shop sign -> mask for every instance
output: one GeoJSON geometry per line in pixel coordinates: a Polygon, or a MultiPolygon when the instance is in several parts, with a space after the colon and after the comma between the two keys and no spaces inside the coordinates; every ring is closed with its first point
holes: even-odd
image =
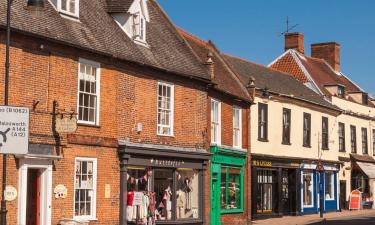
{"type": "Polygon", "coordinates": [[[155,159],[151,159],[150,162],[152,165],[159,166],[165,166],[178,167],[186,163],[182,160],[165,160],[155,159]]]}
{"type": "Polygon", "coordinates": [[[77,129],[77,118],[75,117],[65,117],[63,118],[56,118],[56,132],[61,133],[72,133],[76,131],[77,129]]]}
{"type": "Polygon", "coordinates": [[[29,109],[22,107],[0,106],[0,154],[27,154],[28,150],[29,126],[29,109]]]}
{"type": "Polygon", "coordinates": [[[10,185],[8,185],[7,187],[6,185],[5,194],[5,200],[8,201],[12,201],[16,199],[17,197],[17,192],[16,188],[10,185]]]}
{"type": "Polygon", "coordinates": [[[268,210],[257,210],[257,213],[272,213],[272,210],[270,209],[268,210]]]}
{"type": "Polygon", "coordinates": [[[60,184],[56,186],[54,190],[55,197],[56,199],[60,198],[65,199],[67,196],[67,189],[64,185],[60,184]]]}
{"type": "Polygon", "coordinates": [[[359,210],[361,207],[361,192],[358,190],[353,190],[350,195],[349,210],[355,209],[359,210]]]}
{"type": "Polygon", "coordinates": [[[264,167],[272,167],[272,162],[270,161],[265,161],[253,160],[253,166],[264,167]]]}

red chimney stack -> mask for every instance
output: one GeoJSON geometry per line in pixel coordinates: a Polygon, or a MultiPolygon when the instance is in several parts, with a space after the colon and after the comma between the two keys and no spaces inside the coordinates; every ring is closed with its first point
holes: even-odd
{"type": "Polygon", "coordinates": [[[298,32],[293,32],[295,33],[286,33],[285,36],[285,51],[286,51],[290,49],[294,49],[298,51],[303,54],[304,54],[304,38],[303,34],[298,32]]]}
{"type": "Polygon", "coordinates": [[[334,42],[330,42],[326,43],[322,43],[312,44],[311,47],[311,56],[315,58],[323,59],[337,72],[341,71],[340,70],[340,46],[338,43],[334,42]]]}

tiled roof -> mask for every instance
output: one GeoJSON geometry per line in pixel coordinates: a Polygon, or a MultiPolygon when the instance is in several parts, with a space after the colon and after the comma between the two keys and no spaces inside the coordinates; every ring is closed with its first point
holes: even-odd
{"type": "Polygon", "coordinates": [[[207,42],[181,29],[179,29],[180,32],[185,39],[200,59],[202,64],[206,63],[208,53],[210,52],[213,53],[214,69],[214,77],[212,81],[216,84],[215,87],[219,90],[240,98],[240,99],[249,100],[250,102],[250,97],[247,91],[238,78],[230,69],[225,63],[217,49],[213,45],[211,42],[207,42]]]}
{"type": "Polygon", "coordinates": [[[106,6],[107,12],[114,13],[124,13],[128,11],[134,1],[135,0],[107,0],[107,4],[106,6]]]}
{"type": "Polygon", "coordinates": [[[224,55],[224,57],[234,71],[240,76],[242,81],[245,86],[251,77],[255,78],[255,82],[256,88],[261,89],[268,88],[272,92],[296,98],[317,104],[326,107],[337,110],[339,109],[328,102],[321,96],[314,92],[292,76],[288,74],[280,72],[262,65],[256,64],[252,62],[232,56],[224,55]]]}
{"type": "Polygon", "coordinates": [[[356,161],[371,162],[375,163],[375,162],[374,158],[368,155],[365,155],[353,154],[354,153],[350,154],[351,158],[355,160],[356,161]]]}
{"type": "MultiPolygon", "coordinates": [[[[106,10],[107,0],[80,0],[80,14],[79,21],[62,17],[54,8],[49,1],[46,1],[45,8],[41,17],[33,17],[29,11],[25,10],[26,0],[13,0],[12,9],[12,23],[13,31],[21,31],[24,33],[34,35],[51,40],[96,52],[123,60],[133,62],[174,73],[208,81],[210,77],[205,67],[198,60],[155,0],[148,0],[148,8],[150,16],[150,23],[147,24],[147,40],[149,48],[135,44],[117,24],[111,16],[106,10]]],[[[0,28],[5,27],[6,15],[6,1],[0,1],[0,28]]]]}
{"type": "Polygon", "coordinates": [[[293,52],[298,59],[305,70],[314,82],[325,95],[330,96],[330,94],[325,88],[326,85],[344,85],[347,92],[359,92],[362,90],[343,75],[334,71],[324,60],[307,56],[294,50],[290,50],[270,65],[271,68],[291,74],[299,80],[304,83],[306,83],[310,81],[302,68],[292,56],[293,52]]]}

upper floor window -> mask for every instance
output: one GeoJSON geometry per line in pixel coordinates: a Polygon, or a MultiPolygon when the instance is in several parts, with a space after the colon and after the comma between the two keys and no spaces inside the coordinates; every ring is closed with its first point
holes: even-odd
{"type": "Polygon", "coordinates": [[[160,135],[172,136],[173,134],[173,123],[174,89],[174,85],[169,83],[162,82],[158,82],[158,101],[157,99],[158,105],[158,109],[157,114],[158,112],[157,121],[157,134],[160,135]]]}
{"type": "Polygon", "coordinates": [[[83,123],[94,125],[99,125],[99,116],[100,80],[100,64],[88,60],[80,59],[79,65],[78,94],[78,122],[83,123]]]}
{"type": "Polygon", "coordinates": [[[338,93],[337,91],[338,95],[337,93],[338,97],[343,98],[345,97],[345,88],[342,86],[338,86],[338,93]]]}
{"type": "Polygon", "coordinates": [[[306,147],[311,147],[311,114],[307,113],[304,113],[303,116],[303,146],[306,147]]]}
{"type": "Polygon", "coordinates": [[[265,141],[267,141],[268,137],[268,105],[266,104],[258,103],[258,140],[265,141]]]}
{"type": "Polygon", "coordinates": [[[216,144],[221,144],[221,105],[220,101],[213,99],[211,99],[211,143],[216,144]]]}
{"type": "Polygon", "coordinates": [[[64,14],[75,17],[79,17],[79,0],[52,0],[53,5],[54,5],[57,10],[58,11],[64,14]]]}
{"type": "Polygon", "coordinates": [[[133,30],[132,28],[133,34],[133,38],[138,41],[145,42],[146,42],[146,21],[142,13],[138,13],[134,15],[133,16],[133,30]]]}
{"type": "Polygon", "coordinates": [[[289,109],[284,108],[282,117],[283,116],[282,120],[283,124],[282,137],[282,144],[290,144],[290,140],[291,126],[291,110],[289,109]]]}
{"type": "Polygon", "coordinates": [[[362,95],[362,104],[367,105],[368,105],[368,94],[364,93],[362,95]]]}
{"type": "Polygon", "coordinates": [[[328,118],[326,117],[322,117],[322,139],[321,137],[322,141],[322,149],[324,150],[328,150],[329,135],[328,134],[328,118]]]}
{"type": "Polygon", "coordinates": [[[96,219],[96,197],[97,163],[97,159],[93,158],[94,159],[88,158],[76,158],[75,163],[75,173],[74,196],[75,194],[74,203],[74,217],[76,218],[83,219],[87,220],[96,219]]]}
{"type": "Polygon", "coordinates": [[[233,147],[241,148],[242,146],[242,134],[241,130],[242,123],[241,108],[236,106],[234,106],[233,109],[233,147]]]}
{"type": "Polygon", "coordinates": [[[345,152],[345,124],[343,123],[339,123],[338,126],[339,143],[339,151],[341,152],[345,152]]]}
{"type": "Polygon", "coordinates": [[[361,129],[362,139],[362,153],[364,154],[368,154],[368,147],[367,132],[367,128],[363,128],[361,129]]]}
{"type": "Polygon", "coordinates": [[[356,133],[356,127],[352,125],[350,126],[351,134],[351,153],[356,153],[357,151],[356,133]]]}

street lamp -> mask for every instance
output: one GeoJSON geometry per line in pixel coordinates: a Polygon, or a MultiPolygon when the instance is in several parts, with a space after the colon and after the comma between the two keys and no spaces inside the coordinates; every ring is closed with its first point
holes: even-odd
{"type": "MultiPolygon", "coordinates": [[[[9,96],[8,98],[9,92],[9,84],[10,62],[10,45],[11,23],[11,6],[12,0],[7,0],[7,4],[6,39],[6,51],[5,68],[4,91],[4,105],[8,107],[9,101],[8,103],[9,96]]],[[[1,225],[7,225],[6,218],[7,213],[5,196],[6,182],[7,157],[5,153],[3,156],[2,185],[2,189],[1,212],[1,225]]],[[[26,9],[32,12],[38,12],[42,10],[44,6],[44,0],[27,0],[27,5],[26,9]]]]}

